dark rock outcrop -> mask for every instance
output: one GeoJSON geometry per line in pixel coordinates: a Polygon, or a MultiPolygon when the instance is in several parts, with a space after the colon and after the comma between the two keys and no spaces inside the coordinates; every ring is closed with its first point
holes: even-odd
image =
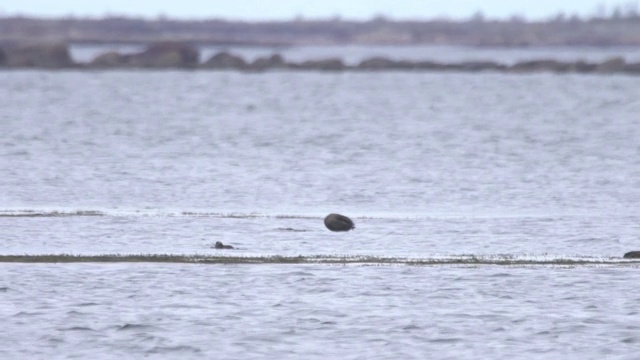
{"type": "Polygon", "coordinates": [[[624,71],[626,62],[623,58],[619,57],[615,57],[607,60],[601,63],[596,66],[595,71],[601,73],[618,73],[624,71]]]}
{"type": "Polygon", "coordinates": [[[299,64],[293,65],[292,64],[292,68],[299,69],[309,70],[332,71],[340,71],[345,70],[346,66],[342,60],[338,58],[329,58],[331,59],[313,60],[305,61],[299,64]]]}
{"type": "Polygon", "coordinates": [[[640,74],[640,63],[627,63],[624,68],[624,72],[634,74],[640,74]]]}
{"type": "Polygon", "coordinates": [[[347,231],[355,229],[355,225],[351,219],[343,215],[333,213],[326,216],[324,220],[324,223],[327,228],[332,231],[347,231]]]}
{"type": "Polygon", "coordinates": [[[77,64],[71,59],[68,47],[63,44],[19,45],[12,43],[4,43],[0,50],[0,65],[12,68],[34,68],[57,69],[86,67],[96,69],[143,68],[168,69],[209,69],[251,71],[262,71],[287,69],[305,71],[417,71],[440,72],[462,72],[469,73],[487,71],[514,73],[534,73],[539,72],[597,74],[640,74],[640,63],[627,63],[623,57],[614,57],[599,63],[593,63],[580,60],[576,61],[561,61],[550,59],[538,59],[527,61],[521,61],[511,65],[490,61],[469,61],[446,63],[423,60],[414,61],[406,60],[395,60],[383,57],[374,57],[366,59],[355,65],[347,65],[339,58],[331,58],[298,62],[288,62],[279,54],[258,58],[249,63],[241,57],[227,52],[219,52],[203,63],[199,62],[200,53],[197,48],[185,43],[177,42],[161,42],[153,44],[140,53],[124,54],[112,51],[101,54],[87,64],[77,64]]]}
{"type": "Polygon", "coordinates": [[[411,69],[423,70],[428,71],[441,71],[446,69],[446,65],[438,62],[430,61],[418,61],[414,63],[412,63],[411,69]]]}
{"type": "Polygon", "coordinates": [[[154,44],[141,53],[135,54],[130,58],[129,63],[135,67],[158,68],[195,68],[199,62],[199,52],[195,47],[179,42],[164,42],[154,44]]]}
{"type": "Polygon", "coordinates": [[[243,69],[247,67],[246,61],[242,58],[238,56],[231,54],[227,52],[221,52],[216,54],[209,59],[201,65],[202,68],[211,69],[234,69],[238,70],[243,69]]]}
{"type": "Polygon", "coordinates": [[[269,57],[262,57],[258,58],[248,65],[246,69],[256,71],[261,71],[275,69],[284,69],[288,67],[288,64],[284,60],[282,56],[278,54],[275,54],[269,57]]]}
{"type": "Polygon", "coordinates": [[[624,254],[623,258],[640,258],[640,251],[632,251],[624,254]]]}
{"type": "Polygon", "coordinates": [[[6,53],[3,48],[0,48],[0,66],[5,66],[7,61],[7,57],[6,53]]]}
{"type": "Polygon", "coordinates": [[[550,72],[564,72],[569,71],[571,65],[567,63],[554,60],[533,60],[527,61],[518,62],[510,67],[509,70],[513,72],[541,72],[545,71],[550,72]]]}
{"type": "Polygon", "coordinates": [[[586,73],[591,73],[595,71],[598,65],[596,64],[590,63],[580,60],[575,62],[569,63],[568,70],[569,72],[586,73]]]}
{"type": "Polygon", "coordinates": [[[105,53],[98,56],[88,64],[89,67],[96,68],[114,68],[126,66],[128,59],[131,57],[117,53],[119,52],[111,51],[106,53],[105,53]]]}
{"type": "Polygon", "coordinates": [[[375,70],[398,69],[411,69],[415,67],[415,63],[405,62],[401,62],[381,57],[375,57],[367,59],[360,62],[357,66],[358,69],[367,70],[375,70]]]}
{"type": "Polygon", "coordinates": [[[460,63],[455,70],[460,70],[466,72],[471,72],[492,71],[501,71],[506,70],[507,66],[493,62],[489,61],[468,61],[460,63]]]}
{"type": "Polygon", "coordinates": [[[11,47],[5,49],[5,62],[7,66],[21,68],[47,68],[51,69],[64,68],[72,68],[76,65],[71,58],[67,44],[33,44],[31,45],[22,45],[11,47]]]}
{"type": "Polygon", "coordinates": [[[180,42],[163,42],[154,44],[150,46],[142,52],[133,54],[122,54],[112,51],[100,55],[88,64],[90,68],[184,68],[196,68],[199,63],[200,52],[194,47],[180,42]]]}

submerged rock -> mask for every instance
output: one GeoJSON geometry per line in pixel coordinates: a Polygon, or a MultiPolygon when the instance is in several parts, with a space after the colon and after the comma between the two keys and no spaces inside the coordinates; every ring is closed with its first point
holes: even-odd
{"type": "Polygon", "coordinates": [[[640,258],[640,251],[632,251],[624,254],[623,258],[640,258]]]}
{"type": "Polygon", "coordinates": [[[355,229],[355,225],[351,219],[343,215],[333,213],[326,216],[324,220],[324,223],[327,228],[332,231],[347,231],[355,229]]]}
{"type": "Polygon", "coordinates": [[[226,245],[219,241],[218,240],[215,244],[215,249],[234,249],[234,247],[230,245],[226,245]]]}

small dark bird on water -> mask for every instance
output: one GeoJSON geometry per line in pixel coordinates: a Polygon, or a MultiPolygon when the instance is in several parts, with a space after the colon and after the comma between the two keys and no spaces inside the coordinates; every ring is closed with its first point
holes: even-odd
{"type": "Polygon", "coordinates": [[[632,251],[624,254],[623,258],[640,258],[640,251],[632,251]]]}
{"type": "Polygon", "coordinates": [[[215,244],[215,248],[218,249],[234,249],[234,247],[230,245],[224,245],[222,242],[218,241],[215,244]]]}
{"type": "Polygon", "coordinates": [[[324,223],[327,228],[332,231],[347,231],[355,229],[355,225],[351,219],[343,215],[333,213],[326,216],[324,220],[324,223]]]}

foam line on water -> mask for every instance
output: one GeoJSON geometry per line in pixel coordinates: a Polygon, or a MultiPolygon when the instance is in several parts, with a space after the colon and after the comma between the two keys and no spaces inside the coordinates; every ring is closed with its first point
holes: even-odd
{"type": "MultiPolygon", "coordinates": [[[[275,219],[323,219],[329,211],[321,213],[317,212],[266,212],[211,210],[203,209],[140,209],[133,208],[121,209],[110,209],[90,208],[82,209],[58,207],[59,208],[10,208],[0,209],[0,218],[57,217],[174,217],[219,218],[254,219],[258,218],[275,219]]],[[[459,214],[439,213],[435,214],[395,213],[376,212],[364,213],[344,211],[351,219],[365,220],[369,219],[400,220],[458,219],[478,219],[491,218],[495,219],[508,218],[534,219],[542,221],[550,221],[577,216],[584,216],[584,214],[559,214],[555,215],[525,214],[514,215],[510,214],[469,214],[463,213],[459,214]]],[[[588,217],[598,217],[594,215],[588,217]]]]}
{"type": "Polygon", "coordinates": [[[551,256],[479,255],[438,256],[414,258],[361,255],[313,255],[283,256],[279,255],[251,256],[236,255],[231,252],[223,255],[184,255],[162,254],[107,254],[85,255],[61,254],[7,255],[0,255],[0,263],[186,263],[209,264],[307,264],[368,265],[440,266],[445,265],[474,266],[566,266],[570,267],[587,266],[640,267],[640,259],[632,259],[578,256],[574,257],[551,256]]]}

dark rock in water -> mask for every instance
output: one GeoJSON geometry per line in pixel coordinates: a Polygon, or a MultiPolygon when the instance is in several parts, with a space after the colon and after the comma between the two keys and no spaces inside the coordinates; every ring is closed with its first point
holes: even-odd
{"type": "Polygon", "coordinates": [[[195,47],[178,42],[160,42],[152,45],[142,52],[131,56],[130,60],[130,64],[135,67],[160,68],[194,68],[198,65],[199,59],[199,52],[195,47]]]}
{"type": "Polygon", "coordinates": [[[600,64],[596,66],[596,71],[600,73],[616,73],[623,72],[625,68],[626,62],[624,58],[620,57],[615,57],[607,60],[600,64]]]}
{"type": "Polygon", "coordinates": [[[570,63],[569,67],[569,71],[571,72],[586,73],[590,73],[595,71],[598,65],[593,63],[589,63],[582,60],[580,60],[573,63],[570,63]]]}
{"type": "Polygon", "coordinates": [[[624,71],[628,73],[636,74],[640,74],[640,63],[627,63],[626,65],[625,63],[624,71]]]}
{"type": "Polygon", "coordinates": [[[87,65],[91,68],[195,68],[198,66],[200,54],[196,48],[187,44],[176,42],[160,42],[151,45],[142,52],[131,54],[122,54],[112,51],[100,55],[87,65]]]}
{"type": "Polygon", "coordinates": [[[571,64],[559,61],[553,60],[533,60],[529,61],[525,61],[519,62],[510,67],[509,70],[515,72],[537,72],[541,71],[558,72],[566,72],[570,70],[571,64]]]}
{"type": "Polygon", "coordinates": [[[6,65],[10,67],[31,68],[70,68],[76,66],[72,59],[67,45],[56,43],[54,44],[36,44],[11,47],[4,50],[6,59],[5,58],[6,65]]]}
{"type": "MultiPolygon", "coordinates": [[[[508,68],[509,71],[514,72],[544,72],[542,71],[560,73],[590,73],[596,71],[598,65],[580,60],[575,62],[566,62],[554,60],[546,60],[536,60],[519,62],[508,68]]],[[[611,63],[606,65],[603,69],[612,68],[619,65],[616,60],[611,63]]]]}
{"type": "Polygon", "coordinates": [[[362,61],[357,65],[357,69],[368,70],[384,70],[393,69],[412,68],[406,66],[396,61],[381,57],[372,57],[374,58],[369,58],[362,61]]]}
{"type": "Polygon", "coordinates": [[[0,49],[0,66],[5,66],[7,61],[7,56],[5,51],[1,48],[0,49]]]}
{"type": "Polygon", "coordinates": [[[345,216],[338,214],[330,214],[325,217],[324,222],[325,226],[332,231],[348,231],[356,228],[352,220],[345,216]]]}
{"type": "Polygon", "coordinates": [[[507,67],[504,65],[489,61],[467,61],[461,63],[457,65],[457,70],[465,71],[470,72],[493,71],[501,71],[506,69],[507,67]]]}
{"type": "Polygon", "coordinates": [[[623,258],[640,258],[640,251],[632,251],[624,254],[623,258]]]}
{"type": "Polygon", "coordinates": [[[215,243],[215,249],[234,249],[234,247],[230,245],[225,245],[221,242],[219,241],[215,243]]]}
{"type": "Polygon", "coordinates": [[[278,54],[275,54],[269,57],[262,57],[258,58],[251,63],[247,65],[247,69],[255,71],[261,71],[273,69],[284,69],[288,67],[288,64],[284,60],[282,56],[278,54]]]}
{"type": "Polygon", "coordinates": [[[212,69],[243,69],[248,66],[244,59],[238,56],[231,54],[227,52],[220,52],[212,57],[200,66],[203,68],[212,69]]]}
{"type": "Polygon", "coordinates": [[[127,64],[129,56],[122,55],[114,51],[109,51],[109,52],[102,54],[98,56],[88,64],[90,68],[91,67],[100,68],[106,68],[121,67],[127,64]]]}
{"type": "Polygon", "coordinates": [[[338,71],[345,70],[346,66],[341,59],[335,58],[329,58],[331,59],[317,60],[313,60],[305,61],[301,63],[296,66],[292,66],[295,68],[309,70],[332,71],[338,71]]]}

